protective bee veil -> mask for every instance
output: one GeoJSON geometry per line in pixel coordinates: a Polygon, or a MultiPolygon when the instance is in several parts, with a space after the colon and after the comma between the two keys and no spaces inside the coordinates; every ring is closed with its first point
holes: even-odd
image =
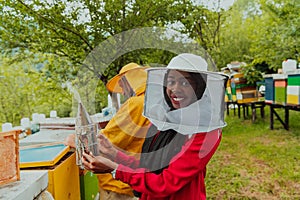
{"type": "Polygon", "coordinates": [[[152,68],[148,69],[148,76],[146,90],[144,112],[144,116],[148,118],[158,129],[162,131],[172,129],[184,135],[189,135],[202,132],[208,132],[226,126],[224,119],[225,104],[224,100],[225,90],[225,86],[228,76],[218,72],[213,72],[207,71],[207,62],[202,57],[192,54],[184,53],[174,57],[166,68],[152,68]],[[192,75],[195,86],[194,97],[196,100],[187,106],[176,109],[172,108],[172,105],[166,94],[166,90],[168,82],[167,77],[171,70],[175,70],[179,72],[187,72],[192,75]]]}

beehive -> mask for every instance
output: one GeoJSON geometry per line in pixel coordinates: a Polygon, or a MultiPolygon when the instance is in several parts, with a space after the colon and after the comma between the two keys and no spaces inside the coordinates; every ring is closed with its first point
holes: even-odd
{"type": "Polygon", "coordinates": [[[247,103],[252,102],[257,100],[257,91],[255,90],[247,90],[239,92],[237,90],[237,102],[240,103],[247,103]]]}
{"type": "Polygon", "coordinates": [[[265,102],[268,103],[274,103],[274,80],[272,76],[273,75],[266,75],[264,76],[265,84],[265,102]]]}
{"type": "Polygon", "coordinates": [[[234,99],[232,99],[232,95],[231,86],[229,85],[231,85],[230,81],[227,81],[226,85],[225,94],[225,102],[230,102],[234,99]]]}
{"type": "Polygon", "coordinates": [[[230,81],[230,85],[231,97],[232,101],[236,102],[235,101],[237,100],[236,95],[236,86],[234,82],[234,79],[231,79],[230,81]]]}
{"type": "Polygon", "coordinates": [[[4,184],[20,180],[19,156],[19,141],[18,141],[20,130],[12,130],[14,131],[2,132],[0,134],[0,165],[0,185],[4,185],[4,184]]]}
{"type": "Polygon", "coordinates": [[[290,74],[289,76],[288,74],[287,87],[287,104],[296,105],[300,105],[300,74],[290,74]]]}
{"type": "Polygon", "coordinates": [[[240,98],[242,98],[241,94],[237,91],[239,87],[240,88],[243,85],[247,83],[246,79],[245,79],[243,74],[241,73],[236,73],[236,75],[235,73],[231,79],[231,85],[230,85],[231,87],[232,101],[239,101],[243,100],[240,98]]]}
{"type": "Polygon", "coordinates": [[[245,79],[243,74],[239,73],[233,76],[234,86],[235,84],[236,99],[238,103],[247,103],[258,100],[257,99],[257,94],[256,87],[254,84],[250,84],[246,82],[248,81],[245,79]]]}
{"type": "Polygon", "coordinates": [[[275,74],[273,75],[274,83],[274,101],[276,104],[285,105],[286,105],[287,87],[287,75],[283,74],[275,74]]]}

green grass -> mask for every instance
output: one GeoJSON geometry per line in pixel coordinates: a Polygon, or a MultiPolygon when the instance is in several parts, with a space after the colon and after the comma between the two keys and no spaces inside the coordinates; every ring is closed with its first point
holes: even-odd
{"type": "MultiPolygon", "coordinates": [[[[290,111],[290,127],[289,131],[285,130],[275,116],[274,130],[269,130],[269,107],[265,107],[266,116],[262,120],[259,115],[255,123],[252,123],[250,119],[239,118],[233,115],[232,109],[229,116],[226,116],[227,127],[223,128],[223,137],[219,148],[208,165],[206,181],[207,195],[207,199],[300,199],[300,112],[294,111],[290,111]]],[[[279,115],[283,117],[283,111],[279,110],[279,115]]]]}

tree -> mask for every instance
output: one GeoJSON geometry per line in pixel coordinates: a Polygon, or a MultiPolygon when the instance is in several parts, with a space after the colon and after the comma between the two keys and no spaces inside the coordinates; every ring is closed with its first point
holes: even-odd
{"type": "Polygon", "coordinates": [[[220,54],[219,58],[223,66],[232,61],[236,60],[245,62],[255,67],[255,70],[260,70],[266,73],[271,73],[277,71],[281,66],[282,61],[288,58],[292,58],[299,61],[299,33],[299,16],[298,12],[300,4],[299,1],[278,1],[252,0],[246,1],[240,0],[236,0],[233,6],[224,14],[225,20],[221,27],[220,33],[221,37],[220,41],[221,43],[220,54]]]}
{"type": "Polygon", "coordinates": [[[283,1],[273,0],[275,1],[270,1],[260,0],[260,6],[261,14],[255,18],[255,23],[260,30],[253,33],[257,34],[251,38],[253,38],[251,52],[254,56],[254,63],[260,63],[264,61],[268,64],[270,68],[276,70],[282,67],[281,62],[289,58],[298,60],[298,63],[300,60],[299,55],[300,49],[299,45],[300,41],[299,33],[300,31],[300,27],[299,22],[300,18],[299,13],[300,6],[300,2],[296,0],[292,1],[285,0],[283,1]]]}
{"type": "MultiPolygon", "coordinates": [[[[142,64],[147,63],[152,60],[153,52],[158,56],[165,58],[163,50],[158,55],[155,50],[143,49],[138,49],[131,53],[120,54],[124,45],[127,41],[122,37],[117,41],[110,41],[121,45],[115,46],[121,49],[116,49],[101,57],[114,57],[113,62],[104,67],[100,66],[101,70],[94,66],[87,65],[86,58],[96,47],[111,37],[132,29],[144,27],[163,27],[179,20],[185,17],[190,9],[191,1],[169,0],[125,0],[121,1],[115,0],[105,0],[87,1],[83,0],[53,1],[35,0],[37,1],[11,0],[5,0],[0,2],[1,14],[2,19],[0,22],[1,45],[2,53],[9,53],[14,49],[18,48],[19,54],[19,60],[23,59],[26,52],[49,54],[53,55],[66,63],[62,65],[49,65],[47,70],[45,70],[46,76],[56,79],[58,82],[65,81],[75,81],[74,75],[77,80],[75,84],[78,84],[78,80],[86,81],[90,78],[83,76],[92,76],[102,81],[104,85],[113,76],[120,70],[120,68],[129,62],[136,62],[142,64]],[[78,74],[79,71],[88,72],[84,73],[78,74]]],[[[84,94],[92,90],[85,90],[84,94]]]]}
{"type": "Polygon", "coordinates": [[[72,99],[70,94],[67,89],[62,87],[61,84],[50,78],[45,77],[41,69],[39,69],[37,65],[42,64],[36,55],[37,60],[28,59],[18,62],[14,61],[14,64],[10,64],[12,59],[7,57],[1,59],[0,82],[0,88],[1,92],[0,97],[0,122],[10,122],[18,126],[22,117],[31,117],[32,113],[43,113],[48,116],[50,111],[54,109],[58,111],[58,116],[69,116],[72,99]]]}
{"type": "Polygon", "coordinates": [[[216,11],[212,10],[208,10],[208,9],[201,5],[194,5],[193,9],[185,19],[181,20],[182,25],[183,23],[184,28],[180,27],[178,30],[186,34],[191,38],[198,42],[208,53],[213,58],[216,63],[219,67],[221,63],[219,57],[221,41],[220,40],[221,27],[224,21],[223,15],[225,10],[221,9],[216,11]]]}
{"type": "MultiPolygon", "coordinates": [[[[76,68],[82,67],[86,56],[98,45],[109,37],[134,28],[143,27],[163,26],[183,18],[189,7],[189,1],[182,2],[178,0],[146,0],[140,0],[136,1],[130,0],[125,1],[109,0],[103,1],[99,0],[95,1],[86,1],[82,0],[74,1],[58,1],[52,2],[40,0],[32,1],[12,0],[14,1],[3,1],[0,3],[2,20],[0,25],[1,29],[2,49],[10,50],[17,47],[22,51],[26,51],[48,53],[67,58],[76,68]]],[[[127,58],[123,57],[113,63],[109,71],[96,74],[105,84],[109,77],[116,74],[122,66],[128,62],[127,58]]],[[[53,66],[51,72],[59,71],[59,73],[70,73],[69,67],[53,66]]]]}

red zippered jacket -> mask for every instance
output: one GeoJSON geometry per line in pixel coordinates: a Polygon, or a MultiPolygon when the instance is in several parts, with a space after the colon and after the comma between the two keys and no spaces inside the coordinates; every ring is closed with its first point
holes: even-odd
{"type": "Polygon", "coordinates": [[[177,155],[173,157],[168,167],[163,170],[161,174],[155,174],[144,168],[136,168],[139,166],[139,162],[133,157],[131,157],[119,151],[116,158],[120,163],[116,172],[116,179],[120,180],[130,185],[133,189],[142,193],[141,200],[201,200],[206,199],[205,183],[204,180],[206,172],[206,166],[219,145],[221,138],[221,129],[217,129],[210,132],[194,134],[183,146],[181,150],[177,155]]]}

